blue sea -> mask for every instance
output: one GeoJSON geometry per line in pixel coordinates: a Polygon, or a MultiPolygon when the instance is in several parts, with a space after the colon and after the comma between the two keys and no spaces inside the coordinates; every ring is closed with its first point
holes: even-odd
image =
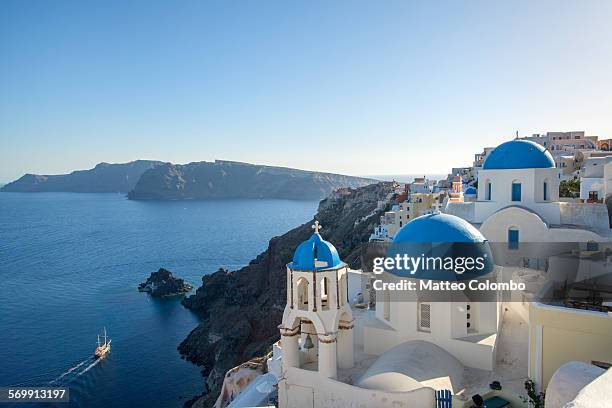
{"type": "Polygon", "coordinates": [[[172,202],[130,201],[118,194],[33,193],[0,193],[0,386],[35,386],[62,385],[70,388],[71,407],[180,407],[189,398],[202,392],[203,380],[198,367],[181,359],[176,347],[198,323],[198,317],[180,305],[180,298],[157,300],[137,291],[137,285],[160,267],[165,267],[199,288],[202,276],[221,268],[238,269],[265,249],[269,239],[311,219],[319,203],[310,201],[259,200],[176,201],[172,202]],[[96,345],[96,336],[105,326],[112,340],[112,350],[106,358],[96,361],[91,357],[96,345]]]}

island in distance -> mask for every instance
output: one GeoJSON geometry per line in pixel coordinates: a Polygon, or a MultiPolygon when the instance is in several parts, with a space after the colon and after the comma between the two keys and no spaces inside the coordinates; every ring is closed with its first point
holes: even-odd
{"type": "Polygon", "coordinates": [[[229,161],[195,162],[183,165],[153,161],[139,160],[130,163],[118,164],[101,163],[89,170],[76,171],[69,174],[59,175],[43,175],[27,174],[17,180],[2,187],[0,191],[13,192],[113,192],[128,193],[128,198],[134,200],[237,199],[243,198],[254,199],[290,199],[319,200],[324,198],[335,189],[348,187],[355,188],[378,182],[374,179],[343,175],[229,161]]]}
{"type": "Polygon", "coordinates": [[[154,199],[158,200],[238,198],[301,199],[323,199],[335,189],[343,187],[358,188],[378,181],[366,178],[262,165],[256,165],[239,162],[217,160],[213,162],[195,162],[184,165],[164,164],[151,169],[144,173],[132,191],[128,192],[128,198],[138,200],[154,199]]]}
{"type": "Polygon", "coordinates": [[[138,290],[142,292],[147,292],[154,297],[166,297],[186,294],[193,289],[193,286],[185,282],[180,278],[174,277],[170,271],[164,268],[160,268],[157,272],[153,272],[147,280],[139,284],[138,290]]]}
{"type": "Polygon", "coordinates": [[[91,169],[74,171],[68,174],[50,175],[26,174],[17,180],[3,186],[0,191],[7,192],[67,192],[90,193],[126,193],[132,190],[144,172],[163,163],[159,161],[137,160],[131,162],[118,164],[100,163],[91,169]]]}

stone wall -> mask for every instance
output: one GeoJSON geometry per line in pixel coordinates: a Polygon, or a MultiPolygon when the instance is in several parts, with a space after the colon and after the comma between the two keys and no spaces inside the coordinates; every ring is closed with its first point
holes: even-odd
{"type": "Polygon", "coordinates": [[[561,225],[574,225],[600,232],[608,233],[610,229],[608,210],[605,204],[587,204],[562,202],[564,203],[560,203],[561,221],[561,225]]]}

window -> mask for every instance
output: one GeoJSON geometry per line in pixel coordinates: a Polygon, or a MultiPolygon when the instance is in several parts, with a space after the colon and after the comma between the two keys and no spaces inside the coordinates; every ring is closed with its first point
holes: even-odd
{"type": "Polygon", "coordinates": [[[521,183],[519,182],[513,182],[512,185],[512,189],[511,200],[514,201],[521,201],[521,183]]]}
{"type": "Polygon", "coordinates": [[[543,186],[543,199],[544,201],[548,201],[548,182],[546,181],[544,181],[543,186]]]}
{"type": "Polygon", "coordinates": [[[491,200],[492,192],[492,185],[490,181],[487,181],[485,187],[485,200],[491,200]]]}
{"type": "Polygon", "coordinates": [[[431,329],[431,305],[428,303],[419,303],[419,309],[418,313],[419,321],[419,330],[429,332],[431,329]]]}
{"type": "Polygon", "coordinates": [[[517,250],[519,247],[519,231],[517,228],[511,227],[508,231],[508,249],[513,250],[517,250]]]}
{"type": "Polygon", "coordinates": [[[588,241],[587,244],[587,251],[598,251],[599,249],[599,245],[597,242],[593,241],[588,241]]]}

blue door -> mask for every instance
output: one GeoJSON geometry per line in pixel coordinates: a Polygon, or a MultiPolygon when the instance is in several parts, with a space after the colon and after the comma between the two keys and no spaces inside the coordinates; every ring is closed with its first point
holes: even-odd
{"type": "Polygon", "coordinates": [[[514,250],[518,249],[519,245],[519,231],[516,229],[509,229],[508,232],[508,248],[514,250]]]}
{"type": "Polygon", "coordinates": [[[512,183],[512,201],[521,201],[521,183],[512,183]]]}

